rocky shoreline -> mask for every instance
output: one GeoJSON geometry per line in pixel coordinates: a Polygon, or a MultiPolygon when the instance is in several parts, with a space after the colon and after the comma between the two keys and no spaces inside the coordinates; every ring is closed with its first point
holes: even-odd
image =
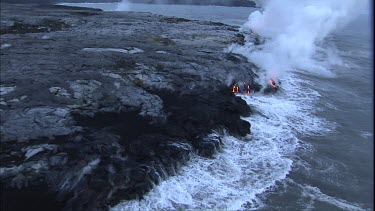
{"type": "MultiPolygon", "coordinates": [[[[257,5],[254,1],[246,0],[188,0],[190,1],[182,0],[127,0],[131,3],[152,4],[163,4],[186,5],[213,5],[217,6],[238,7],[257,7],[257,5]]],[[[121,2],[121,0],[1,0],[6,3],[25,4],[44,4],[49,5],[47,4],[68,3],[112,3],[121,2]]]]}
{"type": "Polygon", "coordinates": [[[231,93],[231,77],[254,84],[256,67],[241,56],[222,51],[231,43],[243,43],[244,36],[238,32],[238,28],[220,23],[199,21],[134,12],[105,12],[95,9],[62,6],[12,5],[1,3],[1,97],[0,101],[1,123],[1,145],[0,170],[2,210],[38,209],[43,210],[103,210],[118,203],[122,200],[139,199],[159,182],[175,174],[193,153],[210,158],[221,149],[221,132],[226,130],[229,134],[240,137],[250,133],[250,124],[239,117],[250,115],[250,108],[243,100],[231,93]]]}

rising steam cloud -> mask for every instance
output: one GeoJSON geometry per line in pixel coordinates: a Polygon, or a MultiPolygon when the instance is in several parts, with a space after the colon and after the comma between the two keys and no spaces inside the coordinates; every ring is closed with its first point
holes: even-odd
{"type": "Polygon", "coordinates": [[[254,33],[266,39],[264,43],[256,46],[252,42],[248,42],[243,46],[234,45],[228,48],[230,51],[244,55],[259,67],[265,70],[265,75],[261,77],[274,78],[280,78],[283,72],[292,69],[299,69],[311,71],[318,74],[329,76],[331,73],[327,67],[330,64],[338,64],[337,56],[333,55],[334,48],[321,45],[325,38],[332,32],[344,26],[359,14],[365,6],[366,0],[270,0],[263,3],[264,9],[262,12],[256,11],[250,14],[249,19],[242,27],[242,31],[246,33],[254,33]],[[318,53],[326,53],[319,59],[316,58],[318,53]]]}
{"type": "Polygon", "coordinates": [[[130,4],[128,0],[123,0],[117,4],[116,11],[129,11],[130,9],[130,4]]]}

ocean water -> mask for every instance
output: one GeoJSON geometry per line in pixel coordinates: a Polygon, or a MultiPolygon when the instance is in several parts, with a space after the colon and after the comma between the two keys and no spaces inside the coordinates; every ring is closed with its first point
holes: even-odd
{"type": "MultiPolygon", "coordinates": [[[[243,119],[252,123],[252,133],[241,141],[227,134],[224,138],[224,151],[216,155],[214,159],[209,159],[193,156],[187,165],[183,167],[179,173],[156,186],[143,200],[125,201],[112,208],[114,210],[195,210],[199,209],[228,210],[374,210],[373,169],[373,84],[372,41],[370,14],[365,11],[344,27],[331,33],[324,41],[325,46],[334,46],[337,63],[329,66],[330,76],[309,71],[294,70],[286,72],[280,79],[282,83],[282,90],[274,95],[253,94],[249,96],[241,96],[255,111],[253,115],[243,119]]],[[[240,26],[245,23],[253,8],[207,6],[163,5],[131,4],[121,8],[131,11],[150,12],[163,15],[175,16],[192,19],[216,21],[240,26]]],[[[104,4],[65,4],[70,5],[100,8],[109,11],[114,11],[118,8],[116,3],[104,4]]]]}
{"type": "Polygon", "coordinates": [[[248,17],[251,12],[255,10],[254,8],[238,7],[209,6],[181,5],[168,5],[146,4],[138,4],[134,3],[122,5],[118,3],[60,3],[60,5],[89,7],[101,9],[105,11],[123,11],[144,12],[148,12],[156,14],[169,16],[173,16],[195,20],[200,20],[222,22],[227,24],[236,25],[240,26],[246,22],[248,17]]]}

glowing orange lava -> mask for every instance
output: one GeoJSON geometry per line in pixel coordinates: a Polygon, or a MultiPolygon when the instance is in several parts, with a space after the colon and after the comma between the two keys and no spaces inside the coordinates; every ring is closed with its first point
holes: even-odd
{"type": "Polygon", "coordinates": [[[239,89],[237,85],[238,84],[234,84],[232,87],[232,93],[238,93],[239,89]]]}
{"type": "Polygon", "coordinates": [[[274,81],[271,79],[269,81],[272,88],[277,88],[274,81]]]}

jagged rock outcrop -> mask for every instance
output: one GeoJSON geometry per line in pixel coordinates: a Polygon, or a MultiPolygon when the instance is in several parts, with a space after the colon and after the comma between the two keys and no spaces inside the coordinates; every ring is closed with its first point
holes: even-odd
{"type": "Polygon", "coordinates": [[[239,117],[249,115],[250,110],[245,102],[231,93],[229,78],[234,76],[239,80],[253,81],[255,66],[243,58],[222,51],[228,44],[239,41],[238,28],[224,24],[159,16],[146,13],[120,12],[116,13],[90,9],[60,6],[12,5],[1,3],[1,73],[0,130],[1,134],[0,179],[2,187],[2,208],[64,210],[103,210],[123,200],[140,198],[159,182],[176,173],[193,152],[205,157],[211,157],[221,149],[220,131],[213,136],[213,131],[227,130],[230,134],[240,137],[250,133],[250,124],[239,117]]]}

